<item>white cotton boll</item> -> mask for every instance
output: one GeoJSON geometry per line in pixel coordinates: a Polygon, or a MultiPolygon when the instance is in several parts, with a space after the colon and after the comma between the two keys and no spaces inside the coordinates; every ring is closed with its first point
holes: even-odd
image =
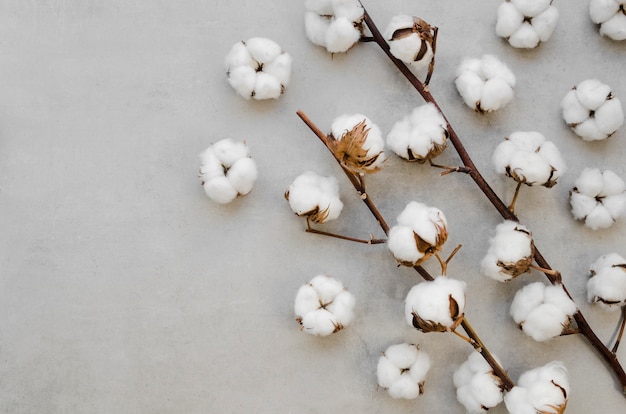
{"type": "Polygon", "coordinates": [[[603,172],[598,169],[585,168],[575,182],[576,186],[570,191],[570,200],[571,210],[574,217],[579,220],[584,220],[586,226],[594,230],[608,228],[620,217],[621,217],[626,209],[626,185],[622,179],[613,172],[609,170],[603,172]]]}
{"type": "Polygon", "coordinates": [[[540,41],[539,35],[530,23],[524,22],[508,39],[510,45],[516,48],[536,48],[540,41]]]}
{"type": "Polygon", "coordinates": [[[254,88],[256,84],[256,76],[257,72],[252,68],[248,66],[239,66],[230,70],[228,77],[229,84],[234,88],[237,93],[246,99],[250,99],[254,91],[254,88]]]}
{"type": "Polygon", "coordinates": [[[361,35],[358,29],[354,27],[353,23],[349,20],[345,18],[340,17],[337,18],[330,24],[325,36],[326,36],[325,41],[327,50],[332,53],[340,53],[345,52],[349,49],[359,40],[361,35]]]}
{"type": "Polygon", "coordinates": [[[504,400],[508,411],[512,414],[534,414],[538,412],[547,412],[552,413],[563,412],[566,406],[570,392],[570,388],[567,370],[561,361],[553,361],[545,365],[532,369],[522,374],[518,380],[518,384],[505,395],[504,400]]]}
{"type": "Polygon", "coordinates": [[[389,249],[397,260],[401,262],[415,263],[424,256],[418,249],[415,242],[415,234],[411,228],[403,226],[395,226],[391,228],[388,237],[387,244],[389,249]]]}
{"type": "Polygon", "coordinates": [[[255,62],[244,42],[235,43],[225,58],[225,65],[227,70],[230,70],[231,67],[248,66],[254,69],[257,65],[257,62],[255,62]]]}
{"type": "Polygon", "coordinates": [[[252,158],[247,157],[236,161],[228,171],[226,176],[235,190],[237,191],[239,195],[245,195],[251,192],[258,175],[256,163],[252,158]]]}
{"type": "Polygon", "coordinates": [[[586,120],[589,116],[589,110],[582,105],[578,99],[575,89],[572,89],[566,94],[561,103],[562,113],[563,117],[565,121],[568,125],[573,124],[578,124],[586,120]]]}
{"type": "Polygon", "coordinates": [[[481,273],[486,276],[502,282],[508,281],[522,273],[528,271],[528,267],[533,253],[532,240],[532,236],[529,230],[524,226],[518,223],[508,220],[496,226],[496,234],[490,241],[490,245],[487,253],[481,263],[481,273]],[[526,263],[526,267],[522,266],[526,263]]]}
{"type": "Polygon", "coordinates": [[[278,82],[278,83],[284,87],[287,87],[289,84],[291,76],[291,70],[292,60],[291,55],[286,53],[282,53],[275,59],[268,63],[264,65],[263,70],[266,73],[274,77],[278,82]]]}
{"type": "Polygon", "coordinates": [[[403,372],[400,376],[393,384],[388,390],[389,395],[394,398],[399,399],[399,398],[406,399],[416,399],[419,395],[419,385],[413,380],[408,372],[403,372]]]}
{"type": "Polygon", "coordinates": [[[428,323],[440,325],[444,330],[450,330],[456,327],[454,324],[459,322],[459,317],[462,317],[465,305],[465,283],[460,281],[443,276],[439,276],[433,281],[428,281],[420,283],[412,288],[407,295],[405,302],[405,316],[408,323],[413,327],[414,312],[420,318],[428,323]],[[458,307],[458,315],[451,315],[450,297],[454,300],[458,307]]]}
{"type": "Polygon", "coordinates": [[[568,320],[567,315],[556,306],[551,304],[544,303],[531,311],[522,322],[522,331],[536,341],[542,342],[560,335],[563,330],[563,326],[568,320]]]}
{"type": "Polygon", "coordinates": [[[467,105],[480,112],[489,112],[499,109],[507,104],[513,98],[513,90],[515,86],[515,77],[508,67],[493,55],[485,55],[480,59],[467,59],[462,62],[457,72],[457,76],[455,83],[457,90],[467,105]],[[483,102],[486,98],[487,102],[483,102]]]}
{"type": "Polygon", "coordinates": [[[602,270],[588,280],[587,285],[587,298],[589,302],[600,304],[604,309],[613,311],[621,308],[626,302],[626,270],[622,267],[613,267],[602,270]]]}
{"type": "Polygon", "coordinates": [[[552,1],[553,0],[511,0],[512,3],[524,16],[533,17],[537,15],[549,7],[552,1]]]}
{"type": "Polygon", "coordinates": [[[333,0],[305,0],[304,5],[306,10],[314,12],[320,15],[329,15],[333,14],[333,0]]]}
{"type": "Polygon", "coordinates": [[[512,99],[514,94],[513,90],[506,80],[502,78],[491,78],[484,83],[480,102],[481,108],[495,111],[503,107],[512,99]]]}
{"type": "MultiPolygon", "coordinates": [[[[394,57],[406,63],[410,64],[414,63],[418,53],[423,42],[417,34],[412,34],[406,37],[390,41],[390,50],[394,57]]],[[[432,50],[429,56],[425,55],[420,61],[424,60],[428,65],[432,57],[432,50]]]]}
{"type": "Polygon", "coordinates": [[[352,320],[354,316],[354,309],[356,301],[355,297],[349,292],[344,290],[338,294],[327,307],[327,310],[334,314],[338,322],[345,326],[349,324],[352,320]]]}
{"type": "Polygon", "coordinates": [[[524,20],[524,15],[520,13],[513,3],[504,1],[499,7],[497,11],[496,34],[501,37],[507,38],[512,35],[523,22],[524,20]]]}
{"type": "Polygon", "coordinates": [[[322,223],[338,218],[343,208],[343,204],[339,198],[339,190],[336,178],[331,176],[325,177],[319,175],[311,171],[307,171],[296,178],[290,186],[285,194],[290,206],[295,213],[300,216],[308,216],[313,222],[322,223]]]}
{"type": "Polygon", "coordinates": [[[515,322],[519,324],[524,321],[529,313],[543,302],[545,286],[542,282],[535,282],[525,286],[516,293],[510,307],[510,314],[515,322]]]}
{"type": "Polygon", "coordinates": [[[270,62],[275,59],[280,55],[282,51],[280,46],[275,42],[269,39],[260,37],[249,38],[245,43],[253,59],[260,63],[265,64],[270,62]]]}
{"type": "Polygon", "coordinates": [[[626,40],[626,15],[618,12],[612,18],[601,24],[600,30],[600,34],[608,37],[614,40],[621,41],[626,40]]]}
{"type": "Polygon", "coordinates": [[[309,283],[316,291],[319,297],[322,304],[327,304],[332,302],[335,298],[339,294],[344,291],[344,287],[342,283],[336,279],[333,278],[326,275],[318,275],[312,279],[309,283]]]}
{"type": "Polygon", "coordinates": [[[312,12],[305,12],[305,31],[308,39],[313,43],[319,46],[326,47],[326,33],[331,23],[331,19],[322,15],[312,12]]]}
{"type": "Polygon", "coordinates": [[[302,318],[301,323],[303,331],[310,334],[320,336],[327,336],[335,332],[337,326],[337,322],[333,314],[326,309],[320,308],[305,314],[302,318]]]}
{"type": "Polygon", "coordinates": [[[594,112],[594,116],[598,124],[598,129],[607,136],[612,134],[624,124],[624,113],[622,109],[620,100],[616,98],[608,100],[594,112]]]}
{"type": "Polygon", "coordinates": [[[576,95],[581,104],[589,110],[594,111],[598,109],[598,107],[604,103],[611,92],[611,88],[605,84],[596,79],[589,79],[581,82],[576,86],[576,95]]]}

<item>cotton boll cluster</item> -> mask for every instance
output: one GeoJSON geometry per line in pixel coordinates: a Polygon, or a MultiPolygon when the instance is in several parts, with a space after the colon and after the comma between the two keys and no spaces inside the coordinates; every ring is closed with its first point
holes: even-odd
{"type": "Polygon", "coordinates": [[[573,131],[583,139],[589,141],[606,139],[617,131],[624,122],[624,113],[619,99],[614,96],[610,87],[596,79],[589,79],[581,82],[567,93],[561,103],[563,118],[573,131]]]}
{"type": "Polygon", "coordinates": [[[406,116],[395,124],[392,128],[387,137],[387,146],[398,155],[404,159],[421,163],[434,158],[443,152],[447,145],[448,132],[446,126],[446,122],[442,115],[432,103],[428,103],[414,109],[410,115],[406,116]]]}
{"type": "Polygon", "coordinates": [[[379,386],[384,387],[393,398],[412,399],[416,398],[423,393],[424,384],[427,373],[431,365],[429,354],[419,349],[418,345],[403,343],[389,346],[383,353],[378,362],[377,367],[377,378],[379,386]]]}
{"type": "Polygon", "coordinates": [[[363,31],[363,19],[364,11],[359,1],[355,0],[305,0],[305,31],[307,36],[312,43],[326,48],[329,53],[341,53],[345,52],[354,46],[360,39],[363,31]]]}
{"type": "Polygon", "coordinates": [[[589,6],[589,12],[592,21],[600,26],[600,34],[615,40],[626,40],[626,0],[591,0],[589,6]]]}
{"type": "Polygon", "coordinates": [[[540,133],[533,131],[526,132],[514,132],[495,148],[492,158],[495,168],[498,173],[511,177],[519,183],[525,184],[529,186],[538,185],[544,186],[549,188],[555,185],[566,169],[565,164],[557,147],[540,133]]]}
{"type": "Polygon", "coordinates": [[[440,250],[447,239],[447,221],[442,211],[434,207],[430,207],[424,204],[414,201],[409,203],[397,218],[397,225],[393,226],[389,233],[387,243],[388,247],[398,262],[403,265],[410,266],[418,265],[440,250]]]}
{"type": "Polygon", "coordinates": [[[290,81],[292,58],[288,53],[283,51],[277,43],[267,38],[255,37],[237,43],[232,47],[225,60],[227,71],[228,81],[238,94],[247,99],[254,98],[258,100],[275,99],[283,94],[290,81]]]}
{"type": "Polygon", "coordinates": [[[323,223],[338,218],[343,208],[343,204],[339,197],[339,189],[337,179],[331,176],[326,177],[321,176],[314,172],[309,171],[302,174],[296,178],[285,193],[285,197],[295,214],[299,216],[306,217],[316,223],[323,223]]]}
{"type": "Polygon", "coordinates": [[[216,202],[222,204],[229,203],[239,196],[248,194],[252,189],[258,175],[256,163],[249,155],[248,147],[242,142],[236,142],[230,139],[224,139],[215,143],[199,155],[200,163],[199,178],[207,196],[216,202]]]}
{"type": "Polygon", "coordinates": [[[380,128],[364,115],[361,114],[339,115],[333,122],[331,126],[331,131],[329,135],[329,147],[344,168],[357,173],[371,173],[379,171],[382,167],[385,159],[384,150],[384,141],[380,128]]]}
{"type": "Polygon", "coordinates": [[[526,226],[520,224],[510,220],[507,220],[497,226],[495,235],[490,241],[490,245],[487,253],[481,263],[481,270],[483,275],[502,282],[508,281],[530,270],[530,266],[532,262],[534,253],[534,246],[532,234],[526,226]]]}
{"type": "Polygon", "coordinates": [[[572,315],[576,312],[577,308],[575,304],[565,291],[561,285],[545,285],[540,282],[535,282],[524,287],[517,292],[511,304],[510,313],[512,317],[526,335],[540,342],[559,336],[569,327],[572,315]]]}
{"type": "Polygon", "coordinates": [[[327,336],[340,330],[349,325],[354,315],[355,297],[345,289],[341,282],[331,277],[324,275],[318,275],[307,284],[301,286],[296,295],[294,307],[296,319],[304,332],[318,336],[327,336]]]}
{"type": "Polygon", "coordinates": [[[457,400],[465,407],[467,414],[476,414],[485,413],[491,408],[495,407],[503,400],[502,383],[499,377],[494,374],[493,370],[479,352],[474,351],[462,365],[454,373],[453,380],[456,390],[457,400]]]}
{"type": "Polygon", "coordinates": [[[517,386],[513,387],[504,397],[504,401],[507,409],[510,414],[534,414],[538,413],[555,414],[564,414],[570,392],[570,388],[567,370],[563,363],[559,361],[553,361],[543,366],[527,371],[520,376],[517,386]]]}
{"type": "Polygon", "coordinates": [[[391,54],[395,57],[403,62],[418,76],[423,76],[426,69],[431,73],[433,68],[435,53],[437,29],[423,20],[419,18],[406,15],[398,15],[393,17],[387,26],[383,34],[389,45],[391,54]]]}
{"type": "Polygon", "coordinates": [[[602,256],[591,265],[590,270],[590,278],[587,283],[587,298],[589,302],[599,304],[604,308],[608,310],[616,310],[621,308],[626,305],[626,260],[615,252],[602,256]]]}
{"type": "Polygon", "coordinates": [[[405,302],[405,316],[408,324],[423,332],[447,332],[454,331],[464,318],[465,298],[465,282],[443,276],[439,276],[432,281],[424,281],[414,286],[407,295],[405,302]]]}
{"type": "Polygon", "coordinates": [[[575,186],[570,192],[570,203],[572,213],[575,219],[583,221],[586,226],[594,230],[609,228],[618,218],[622,216],[626,208],[626,185],[622,179],[613,172],[609,170],[605,170],[585,168],[575,182],[575,186]]]}
{"type": "Polygon", "coordinates": [[[551,36],[556,26],[559,15],[558,9],[551,5],[552,0],[506,0],[497,10],[496,34],[501,37],[506,38],[510,45],[516,48],[535,48],[542,42],[547,41],[551,36]]]}
{"type": "Polygon", "coordinates": [[[507,65],[506,65],[493,55],[484,55],[481,59],[471,58],[463,60],[457,71],[457,76],[455,82],[456,87],[460,95],[467,106],[479,112],[491,112],[499,109],[503,107],[513,99],[516,82],[516,78],[507,65]]]}

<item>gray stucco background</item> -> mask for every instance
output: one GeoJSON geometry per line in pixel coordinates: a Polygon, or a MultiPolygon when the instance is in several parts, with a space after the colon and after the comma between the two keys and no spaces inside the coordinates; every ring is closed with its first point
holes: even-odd
{"type": "MultiPolygon", "coordinates": [[[[387,133],[395,122],[423,101],[374,44],[361,44],[345,55],[331,56],[304,37],[302,1],[194,0],[179,2],[140,0],[8,0],[0,2],[0,409],[1,413],[377,413],[462,413],[450,378],[473,348],[451,334],[421,334],[403,321],[403,297],[419,279],[411,269],[398,268],[385,246],[368,246],[307,234],[282,197],[294,177],[309,169],[338,176],[345,208],[339,220],[326,225],[326,230],[362,237],[383,235],[328,153],[294,113],[301,108],[325,131],[337,114],[358,112],[366,114],[387,133]],[[294,57],[292,82],[281,99],[269,102],[245,101],[228,86],[222,60],[235,42],[255,36],[272,38],[294,57]],[[226,137],[247,141],[261,174],[252,193],[224,207],[210,202],[197,181],[198,154],[213,142],[226,137]],[[357,298],[356,319],[346,330],[325,339],[300,333],[291,308],[298,287],[321,272],[340,278],[357,298]],[[395,401],[376,387],[375,369],[378,356],[389,344],[418,341],[434,360],[423,396],[413,401],[395,401]]],[[[626,102],[626,45],[599,36],[587,13],[587,1],[554,1],[562,16],[550,41],[531,51],[515,50],[494,34],[495,12],[501,1],[393,0],[364,3],[381,30],[396,13],[416,15],[439,27],[437,62],[431,90],[487,180],[502,197],[510,200],[515,184],[494,173],[490,158],[495,145],[515,130],[538,130],[559,147],[570,169],[555,188],[523,188],[516,208],[521,219],[533,231],[536,243],[551,265],[562,272],[566,286],[600,337],[609,342],[620,314],[603,312],[585,302],[587,269],[598,256],[614,251],[626,255],[625,221],[597,233],[574,221],[569,212],[568,192],[583,167],[609,168],[625,179],[626,126],[606,142],[584,143],[562,122],[559,104],[566,91],[582,80],[595,77],[612,86],[617,96],[626,102]],[[455,70],[462,59],[487,53],[498,55],[517,75],[516,97],[506,108],[482,116],[464,106],[453,85],[455,70]]],[[[624,413],[626,404],[613,377],[586,340],[572,335],[537,344],[522,334],[507,314],[514,291],[529,282],[546,279],[537,272],[503,285],[479,275],[479,263],[500,217],[467,177],[460,175],[439,176],[439,170],[391,159],[383,171],[368,178],[368,192],[390,224],[409,201],[416,200],[442,208],[450,224],[446,252],[463,243],[447,272],[468,283],[466,316],[515,380],[526,370],[558,358],[570,369],[572,392],[567,413],[624,413]]],[[[437,162],[457,166],[458,157],[449,148],[437,162]]],[[[436,273],[439,265],[431,260],[424,267],[436,273]]],[[[489,412],[505,413],[503,405],[489,412]]],[[[626,362],[623,346],[617,355],[626,362]]]]}

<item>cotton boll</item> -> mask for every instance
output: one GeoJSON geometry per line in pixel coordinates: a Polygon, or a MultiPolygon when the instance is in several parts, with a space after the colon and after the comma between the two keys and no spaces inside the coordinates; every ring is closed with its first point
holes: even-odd
{"type": "Polygon", "coordinates": [[[622,179],[610,170],[602,171],[595,169],[586,168],[581,174],[576,181],[576,186],[570,192],[570,203],[572,213],[575,219],[584,220],[586,226],[596,230],[610,227],[626,210],[626,185],[622,179]]]}
{"type": "Polygon", "coordinates": [[[488,108],[494,111],[499,109],[507,104],[513,97],[513,90],[506,80],[502,78],[495,78],[495,77],[486,81],[483,86],[482,94],[480,100],[480,104],[481,108],[488,108]]]}
{"type": "Polygon", "coordinates": [[[407,295],[405,302],[405,316],[408,323],[416,328],[425,332],[431,332],[436,331],[441,332],[454,330],[462,320],[465,304],[465,283],[460,281],[443,276],[439,276],[433,281],[426,281],[414,286],[407,295]],[[450,302],[453,301],[454,307],[450,302]],[[415,323],[419,323],[416,327],[415,323]]]}
{"type": "Polygon", "coordinates": [[[391,361],[393,365],[401,369],[407,369],[411,367],[415,362],[418,356],[419,352],[418,348],[415,345],[404,343],[389,346],[384,353],[387,358],[391,361]]]}
{"type": "Polygon", "coordinates": [[[507,220],[497,226],[495,236],[491,239],[488,251],[481,263],[481,274],[502,282],[508,281],[517,276],[528,271],[534,252],[534,248],[532,239],[532,235],[526,227],[518,223],[507,220]]]}
{"type": "Polygon", "coordinates": [[[415,234],[411,228],[403,226],[395,226],[391,228],[388,237],[387,244],[394,257],[400,262],[412,263],[416,263],[425,255],[418,250],[415,241],[415,234]]]}
{"type": "Polygon", "coordinates": [[[327,50],[332,53],[340,53],[345,52],[353,46],[360,38],[361,34],[353,25],[351,21],[345,18],[340,18],[335,19],[330,25],[326,33],[326,37],[325,41],[327,50]]]}
{"type": "Polygon", "coordinates": [[[319,2],[305,3],[306,12],[305,15],[305,29],[307,36],[314,44],[325,47],[329,53],[333,53],[346,52],[359,41],[363,27],[362,19],[364,11],[359,2],[352,0],[334,0],[326,2],[319,2]]]}
{"type": "Polygon", "coordinates": [[[422,393],[422,387],[427,373],[430,367],[430,357],[424,352],[419,350],[418,346],[404,343],[389,346],[378,361],[377,372],[378,384],[387,389],[390,395],[394,398],[413,399],[422,393]]]}
{"type": "Polygon", "coordinates": [[[496,34],[501,37],[507,38],[512,35],[523,22],[524,20],[524,15],[520,13],[513,3],[509,2],[502,2],[497,11],[496,34]]]}
{"type": "Polygon", "coordinates": [[[551,304],[541,304],[530,312],[522,323],[522,329],[524,333],[534,339],[535,341],[542,342],[560,335],[563,330],[563,325],[567,323],[567,315],[561,311],[558,307],[551,304]]]}
{"type": "Polygon", "coordinates": [[[513,98],[513,90],[515,86],[515,77],[508,67],[493,55],[484,55],[481,59],[477,59],[464,60],[457,71],[457,76],[455,83],[457,90],[467,105],[480,112],[490,112],[499,109],[507,104],[513,98]]]}
{"type": "Polygon", "coordinates": [[[545,286],[540,282],[536,282],[527,285],[518,291],[515,295],[510,307],[510,313],[514,321],[518,324],[524,321],[529,313],[543,302],[545,286]]]}
{"type": "Polygon", "coordinates": [[[505,395],[504,400],[508,411],[512,414],[534,414],[537,412],[548,412],[559,413],[564,411],[567,404],[570,391],[570,387],[566,368],[561,361],[553,361],[545,365],[532,369],[522,374],[518,380],[518,384],[505,395]]]}
{"type": "Polygon", "coordinates": [[[235,162],[228,171],[226,176],[235,190],[236,190],[239,195],[245,195],[251,192],[258,175],[256,163],[252,158],[246,157],[235,162]]]}
{"type": "Polygon", "coordinates": [[[467,106],[474,108],[479,104],[482,94],[483,85],[484,83],[482,79],[477,73],[469,72],[464,72],[456,78],[455,83],[457,89],[463,100],[467,106]]]}
{"type": "Polygon", "coordinates": [[[343,204],[339,198],[339,193],[337,179],[331,176],[327,177],[321,176],[312,171],[308,171],[297,177],[289,187],[285,194],[290,206],[295,213],[300,216],[305,216],[314,222],[319,223],[323,223],[338,218],[343,208],[343,204]]]}
{"type": "Polygon", "coordinates": [[[609,86],[602,83],[596,79],[590,79],[580,82],[576,87],[576,94],[578,99],[581,103],[584,106],[589,110],[593,111],[597,110],[599,106],[603,104],[611,93],[611,89],[609,86]]]}
{"type": "Polygon", "coordinates": [[[237,42],[231,49],[225,59],[226,68],[228,71],[232,67],[247,66],[254,69],[259,65],[255,61],[250,53],[247,48],[245,42],[237,42]]]}

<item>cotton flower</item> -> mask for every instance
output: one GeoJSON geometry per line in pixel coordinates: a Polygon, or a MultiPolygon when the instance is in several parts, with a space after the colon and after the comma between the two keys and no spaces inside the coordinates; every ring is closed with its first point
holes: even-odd
{"type": "MultiPolygon", "coordinates": [[[[421,76],[427,68],[429,74],[433,72],[437,29],[430,25],[425,21],[419,18],[406,15],[398,15],[393,17],[387,26],[383,34],[384,38],[388,42],[390,49],[392,55],[406,64],[416,75],[421,76]]],[[[429,80],[429,76],[425,79],[429,80]]]]}
{"type": "Polygon", "coordinates": [[[430,160],[442,153],[447,145],[448,132],[446,126],[446,122],[441,114],[432,103],[428,103],[415,108],[410,115],[406,116],[395,124],[392,128],[387,137],[387,144],[389,148],[401,157],[409,161],[416,161],[420,163],[430,160]]]}
{"type": "Polygon", "coordinates": [[[255,161],[249,155],[248,147],[242,142],[236,142],[230,139],[224,139],[215,143],[199,155],[200,163],[199,178],[207,196],[218,203],[225,204],[233,201],[236,197],[248,194],[252,189],[258,175],[255,161]]]}
{"type": "Polygon", "coordinates": [[[515,76],[507,66],[494,56],[490,55],[485,55],[479,59],[475,58],[463,60],[457,71],[457,76],[455,82],[458,91],[466,105],[479,112],[489,112],[497,110],[505,106],[513,98],[516,81],[515,76]]]}
{"type": "Polygon", "coordinates": [[[626,208],[626,186],[623,180],[612,171],[587,168],[585,168],[575,182],[575,186],[570,192],[570,199],[571,211],[575,219],[584,221],[585,225],[594,230],[607,228],[611,226],[618,218],[622,216],[626,208]]]}
{"type": "Polygon", "coordinates": [[[563,363],[559,361],[553,361],[545,365],[528,371],[521,375],[516,386],[511,389],[504,397],[504,401],[507,409],[510,414],[534,414],[538,413],[553,414],[564,414],[570,393],[570,388],[567,370],[563,363]]]}
{"type": "Polygon", "coordinates": [[[533,259],[534,251],[534,246],[532,234],[527,227],[523,225],[510,220],[507,220],[497,225],[495,235],[490,241],[490,245],[487,253],[481,263],[481,270],[483,275],[502,282],[508,281],[520,275],[529,271],[533,259]]]}
{"type": "Polygon", "coordinates": [[[277,43],[267,38],[255,37],[237,43],[232,47],[225,60],[228,80],[237,93],[247,99],[254,98],[258,100],[277,98],[283,94],[290,81],[292,58],[288,53],[283,51],[277,43]]]}
{"type": "Polygon", "coordinates": [[[531,132],[514,132],[495,148],[492,158],[495,168],[498,173],[506,175],[518,182],[529,186],[538,185],[544,186],[549,188],[555,185],[567,168],[556,146],[551,142],[546,140],[540,132],[529,131],[531,132]]]}
{"type": "Polygon", "coordinates": [[[364,29],[363,24],[364,9],[358,0],[305,0],[305,32],[310,41],[315,44],[326,48],[329,53],[339,53],[346,52],[358,42],[364,29]]]}
{"type": "Polygon", "coordinates": [[[384,387],[393,398],[413,399],[422,394],[426,376],[431,364],[430,359],[427,353],[419,349],[418,345],[403,343],[389,346],[383,353],[378,362],[377,367],[377,377],[379,386],[384,387]]]}
{"type": "Polygon", "coordinates": [[[561,285],[545,285],[540,282],[535,282],[524,287],[517,292],[511,304],[510,311],[511,316],[525,334],[540,342],[561,335],[569,326],[572,316],[577,310],[575,303],[569,297],[561,285]]]}
{"type": "Polygon", "coordinates": [[[405,316],[408,324],[423,332],[441,332],[454,331],[464,318],[465,298],[465,282],[443,276],[439,276],[432,281],[424,281],[414,286],[407,295],[405,302],[405,316]]]}
{"type": "Polygon", "coordinates": [[[442,211],[434,207],[430,207],[424,204],[414,201],[409,203],[397,218],[397,225],[393,226],[389,232],[387,244],[390,250],[398,262],[407,266],[414,266],[420,264],[434,254],[440,251],[448,236],[446,218],[442,211]]]}
{"type": "Polygon", "coordinates": [[[591,265],[590,270],[590,278],[587,283],[587,298],[589,302],[599,304],[604,308],[608,310],[616,310],[626,305],[626,260],[615,252],[602,256],[591,265]]]}
{"type": "Polygon", "coordinates": [[[589,12],[592,21],[600,26],[600,34],[608,37],[614,40],[626,40],[626,0],[591,0],[589,6],[589,12]]]}
{"type": "Polygon", "coordinates": [[[331,131],[329,135],[329,145],[331,150],[340,162],[342,166],[354,172],[361,173],[371,173],[379,171],[382,167],[385,159],[384,150],[384,140],[380,128],[364,115],[360,114],[352,114],[350,115],[341,115],[334,120],[331,126],[331,131]]]}
{"type": "Polygon", "coordinates": [[[465,408],[468,414],[486,413],[489,409],[494,407],[500,403],[503,399],[502,382],[500,378],[494,374],[493,370],[479,352],[475,351],[470,354],[468,358],[454,373],[453,380],[456,390],[457,399],[465,408]]]}
{"type": "Polygon", "coordinates": [[[285,194],[285,198],[296,215],[306,217],[316,223],[322,223],[337,219],[342,210],[343,204],[339,198],[339,189],[337,179],[331,176],[325,177],[319,175],[312,171],[308,171],[297,177],[289,187],[285,194]]]}
{"type": "Polygon", "coordinates": [[[496,34],[501,37],[506,38],[510,45],[516,48],[536,48],[540,43],[548,40],[552,34],[556,26],[559,15],[558,9],[551,5],[552,0],[507,0],[500,5],[497,12],[496,34]]]}
{"type": "Polygon", "coordinates": [[[589,79],[583,81],[573,88],[566,94],[561,103],[563,118],[573,131],[583,139],[589,141],[605,139],[615,133],[624,122],[624,115],[620,100],[613,95],[610,87],[596,79],[589,79]]]}
{"type": "Polygon", "coordinates": [[[325,275],[318,275],[307,284],[300,287],[296,295],[294,307],[296,319],[304,332],[319,336],[327,336],[340,330],[349,325],[354,315],[355,298],[343,285],[340,281],[325,275]]]}

